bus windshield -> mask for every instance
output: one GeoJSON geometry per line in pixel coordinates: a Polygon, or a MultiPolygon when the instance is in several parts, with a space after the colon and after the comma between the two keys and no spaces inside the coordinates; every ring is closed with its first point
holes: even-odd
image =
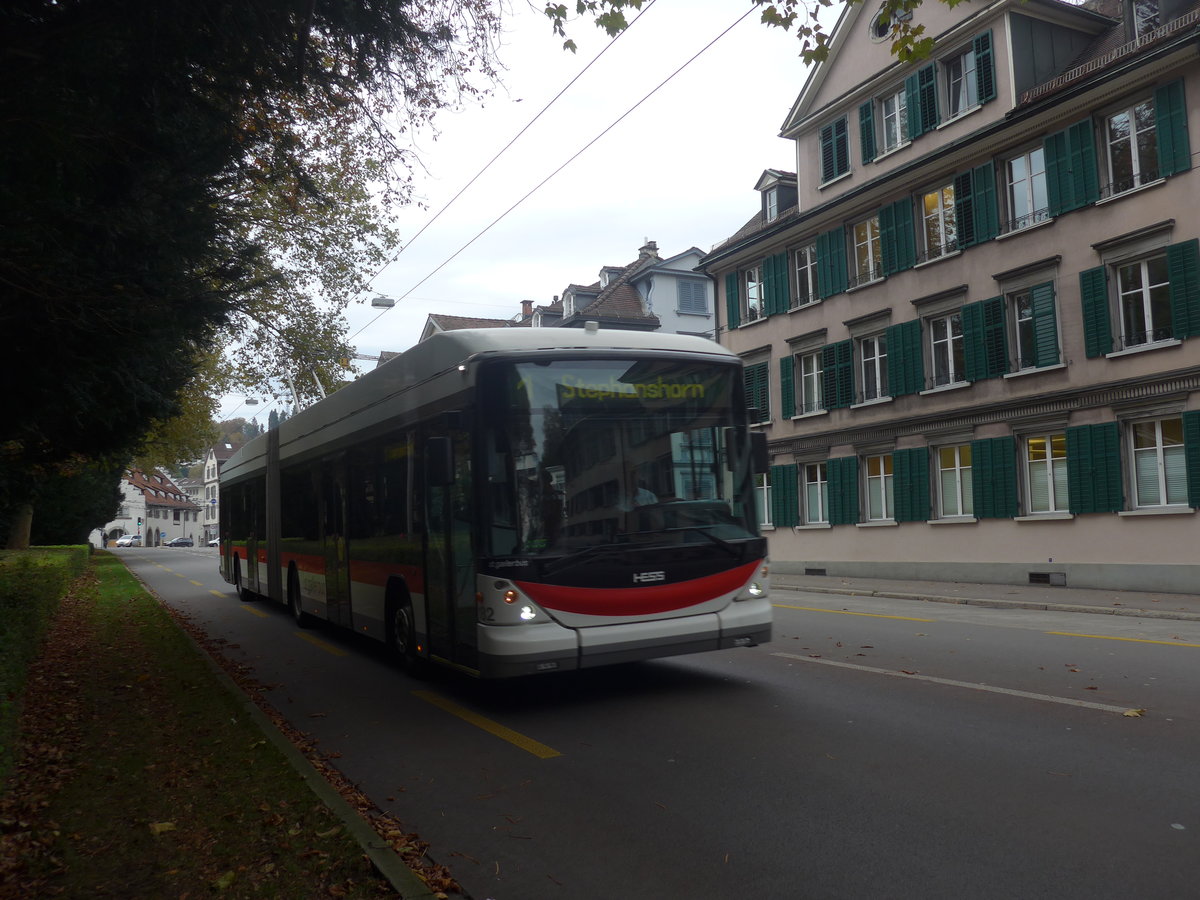
{"type": "Polygon", "coordinates": [[[714,544],[721,548],[758,534],[746,436],[734,429],[735,365],[650,358],[645,359],[581,359],[493,364],[479,379],[484,386],[487,535],[491,556],[563,554],[607,544],[714,544]]]}

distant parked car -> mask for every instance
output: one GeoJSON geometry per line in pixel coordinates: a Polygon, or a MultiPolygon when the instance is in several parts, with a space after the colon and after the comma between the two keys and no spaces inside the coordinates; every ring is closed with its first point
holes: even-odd
{"type": "Polygon", "coordinates": [[[119,547],[141,546],[141,535],[124,535],[117,540],[116,545],[119,547]]]}
{"type": "Polygon", "coordinates": [[[217,547],[221,544],[219,538],[216,538],[209,541],[208,544],[209,547],[217,547]]]}
{"type": "Polygon", "coordinates": [[[172,547],[193,547],[194,545],[193,539],[189,537],[178,537],[167,542],[166,542],[165,546],[172,547]]]}

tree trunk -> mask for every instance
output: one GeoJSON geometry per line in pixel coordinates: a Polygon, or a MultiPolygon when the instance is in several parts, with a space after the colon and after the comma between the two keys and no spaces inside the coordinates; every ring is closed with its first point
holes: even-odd
{"type": "Polygon", "coordinates": [[[29,548],[33,510],[33,503],[25,503],[17,506],[11,522],[6,549],[13,550],[25,550],[29,548]]]}

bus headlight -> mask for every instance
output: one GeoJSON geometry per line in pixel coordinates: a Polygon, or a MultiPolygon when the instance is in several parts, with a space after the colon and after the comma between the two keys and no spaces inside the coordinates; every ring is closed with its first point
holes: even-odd
{"type": "Polygon", "coordinates": [[[530,606],[523,606],[520,612],[520,618],[524,621],[531,621],[535,619],[538,613],[530,606]]]}
{"type": "Polygon", "coordinates": [[[756,599],[763,597],[766,593],[765,589],[757,582],[753,582],[746,588],[746,594],[749,598],[756,599]]]}

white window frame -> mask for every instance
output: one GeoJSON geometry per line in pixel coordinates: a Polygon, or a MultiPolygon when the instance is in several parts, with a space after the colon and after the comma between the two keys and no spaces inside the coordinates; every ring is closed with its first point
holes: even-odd
{"type": "Polygon", "coordinates": [[[755,497],[760,527],[773,527],[772,519],[771,487],[769,473],[757,473],[755,477],[755,497]]]}
{"type": "Polygon", "coordinates": [[[853,224],[852,237],[854,242],[855,284],[860,285],[880,278],[882,271],[882,256],[878,214],[853,224]]]}
{"type": "Polygon", "coordinates": [[[1026,512],[1029,516],[1069,513],[1068,474],[1065,432],[1052,433],[1024,435],[1021,440],[1023,477],[1026,512]],[[1044,508],[1036,508],[1034,499],[1038,496],[1045,496],[1044,508]],[[1035,481],[1045,486],[1035,491],[1035,481]]]}
{"type": "Polygon", "coordinates": [[[828,524],[828,481],[827,462],[801,463],[802,496],[801,501],[802,521],[806,524],[828,524]]]}
{"type": "Polygon", "coordinates": [[[858,351],[860,380],[863,401],[870,401],[888,397],[887,349],[885,336],[883,332],[858,338],[856,342],[858,351]]]}
{"type": "Polygon", "coordinates": [[[792,300],[793,308],[818,302],[817,258],[815,243],[796,248],[793,253],[796,282],[792,300]]]}
{"type": "Polygon", "coordinates": [[[1043,147],[1036,147],[1006,160],[1005,166],[1006,182],[1006,200],[1008,207],[1008,219],[1006,231],[1021,230],[1049,219],[1049,204],[1045,165],[1045,156],[1043,147]]]}
{"type": "Polygon", "coordinates": [[[942,63],[947,109],[947,118],[951,119],[964,114],[979,104],[978,80],[975,54],[972,46],[957,54],[948,58],[942,63]]]}
{"type": "Polygon", "coordinates": [[[927,320],[928,331],[930,343],[931,378],[934,387],[965,383],[965,362],[961,312],[957,310],[947,314],[933,317],[927,320]]]}
{"type": "Polygon", "coordinates": [[[879,99],[880,118],[882,125],[882,146],[885,153],[895,150],[909,143],[907,107],[907,90],[902,86],[893,93],[879,99]]]}
{"type": "Polygon", "coordinates": [[[959,518],[973,516],[973,487],[971,449],[970,444],[943,445],[936,448],[938,477],[938,517],[943,518],[959,518]]]}
{"type": "Polygon", "coordinates": [[[938,259],[958,251],[957,234],[957,221],[953,181],[930,191],[924,192],[921,197],[922,226],[921,230],[926,260],[938,259]]]}
{"type": "Polygon", "coordinates": [[[766,220],[768,223],[773,222],[778,218],[779,211],[778,206],[778,188],[770,188],[765,193],[765,210],[766,220]]]}
{"type": "Polygon", "coordinates": [[[798,394],[800,414],[814,413],[824,409],[823,384],[823,351],[817,350],[796,355],[796,379],[800,388],[798,394]]]}
{"type": "Polygon", "coordinates": [[[1114,264],[1117,293],[1117,311],[1119,319],[1122,348],[1141,346],[1174,340],[1170,298],[1170,280],[1165,254],[1155,254],[1141,258],[1114,264]],[[1137,284],[1127,277],[1136,270],[1137,284]],[[1136,325],[1143,326],[1141,330],[1134,330],[1136,325]],[[1152,268],[1159,270],[1156,275],[1152,268]],[[1155,277],[1162,279],[1152,282],[1155,277]]]}
{"type": "Polygon", "coordinates": [[[1011,323],[1010,334],[1013,362],[1013,371],[1027,371],[1037,368],[1032,299],[1032,293],[1030,287],[1010,292],[1006,295],[1006,301],[1010,315],[1008,319],[1011,323]]]}
{"type": "Polygon", "coordinates": [[[1155,105],[1152,98],[1145,98],[1105,115],[1104,142],[1110,185],[1109,195],[1113,196],[1127,192],[1157,180],[1159,176],[1158,170],[1156,116],[1155,105]],[[1127,145],[1129,172],[1117,173],[1114,148],[1127,145]],[[1125,120],[1129,129],[1127,134],[1114,134],[1115,121],[1121,118],[1125,120]],[[1138,110],[1146,110],[1148,122],[1138,126],[1137,121],[1138,110]]]}
{"type": "Polygon", "coordinates": [[[1130,472],[1133,505],[1136,509],[1180,507],[1187,506],[1187,479],[1182,417],[1175,416],[1129,422],[1127,428],[1129,457],[1131,461],[1130,472]],[[1169,424],[1171,433],[1168,437],[1164,424],[1169,424]]]}
{"type": "Polygon", "coordinates": [[[864,457],[864,466],[866,493],[866,517],[868,521],[894,521],[893,453],[889,452],[864,457]]]}
{"type": "Polygon", "coordinates": [[[763,286],[762,269],[760,265],[752,265],[742,272],[742,282],[744,298],[742,305],[742,309],[744,323],[756,321],[763,317],[763,286]]]}

